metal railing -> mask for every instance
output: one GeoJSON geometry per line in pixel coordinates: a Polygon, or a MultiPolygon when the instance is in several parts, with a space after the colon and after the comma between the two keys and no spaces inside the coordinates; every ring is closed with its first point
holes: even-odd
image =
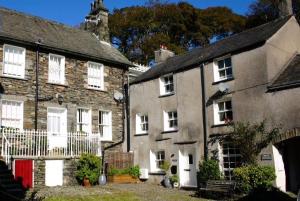
{"type": "Polygon", "coordinates": [[[1,129],[0,134],[1,142],[1,155],[4,159],[8,165],[11,158],[37,158],[41,157],[48,158],[53,158],[68,157],[73,158],[80,157],[81,154],[86,153],[95,154],[99,156],[101,155],[101,148],[100,133],[84,133],[80,132],[70,133],[55,133],[39,130],[38,131],[32,130],[25,130],[21,131],[14,129],[1,129]]]}

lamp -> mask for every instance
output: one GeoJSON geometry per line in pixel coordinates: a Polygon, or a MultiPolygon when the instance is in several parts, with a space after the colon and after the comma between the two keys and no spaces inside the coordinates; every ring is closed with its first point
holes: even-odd
{"type": "Polygon", "coordinates": [[[0,84],[0,98],[1,100],[4,93],[4,89],[1,83],[0,84]]]}

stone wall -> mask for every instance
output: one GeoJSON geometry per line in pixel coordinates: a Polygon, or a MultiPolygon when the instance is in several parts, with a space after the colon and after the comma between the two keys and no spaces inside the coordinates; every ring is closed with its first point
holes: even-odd
{"type": "MultiPolygon", "coordinates": [[[[105,85],[104,90],[97,90],[89,89],[87,85],[87,65],[88,59],[75,57],[71,55],[64,55],[59,53],[46,51],[41,51],[40,55],[39,70],[39,98],[53,97],[53,99],[48,101],[40,101],[38,109],[38,129],[47,130],[47,107],[67,108],[67,127],[69,132],[76,132],[76,116],[77,108],[84,108],[91,109],[92,113],[92,132],[98,132],[98,110],[108,110],[112,112],[112,125],[113,141],[118,141],[121,137],[123,129],[122,108],[122,104],[118,104],[113,97],[114,90],[122,92],[123,88],[123,80],[126,80],[126,71],[118,66],[114,66],[108,63],[104,63],[104,81],[105,85]],[[48,69],[49,53],[59,54],[65,57],[65,84],[63,85],[48,83],[48,69]],[[63,96],[63,103],[59,104],[56,97],[58,93],[63,96]]],[[[4,92],[3,99],[14,100],[19,100],[24,102],[24,129],[34,129],[35,101],[35,77],[36,53],[34,49],[26,46],[26,56],[25,79],[19,79],[2,76],[3,62],[3,47],[4,41],[0,45],[0,79],[4,92]]],[[[121,150],[121,144],[117,149],[121,150]]],[[[9,43],[11,45],[22,46],[9,43]]]]}
{"type": "Polygon", "coordinates": [[[34,163],[34,188],[40,188],[44,186],[45,186],[45,160],[35,160],[34,163]]]}

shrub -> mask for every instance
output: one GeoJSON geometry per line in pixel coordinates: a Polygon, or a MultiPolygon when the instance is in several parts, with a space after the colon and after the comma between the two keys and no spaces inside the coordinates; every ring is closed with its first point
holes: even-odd
{"type": "Polygon", "coordinates": [[[135,166],[133,167],[128,168],[124,169],[121,169],[111,168],[108,174],[110,176],[119,175],[123,175],[128,174],[135,178],[138,178],[140,175],[140,168],[139,166],[135,166]]]}
{"type": "Polygon", "coordinates": [[[208,181],[209,180],[219,180],[221,177],[221,173],[219,167],[218,161],[214,160],[209,160],[205,161],[202,161],[204,162],[199,164],[199,168],[198,177],[199,181],[204,182],[208,181]]]}
{"type": "Polygon", "coordinates": [[[98,179],[100,175],[101,167],[101,158],[91,154],[82,154],[77,164],[76,178],[79,183],[82,183],[85,177],[88,178],[91,184],[94,185],[98,182],[98,179]]]}
{"type": "Polygon", "coordinates": [[[275,171],[273,167],[265,166],[249,165],[251,166],[244,166],[239,168],[235,168],[233,174],[234,172],[234,176],[237,183],[237,189],[242,192],[244,193],[248,193],[257,190],[268,190],[272,188],[272,184],[273,182],[276,178],[275,171]]]}
{"type": "Polygon", "coordinates": [[[171,183],[179,182],[179,179],[177,175],[172,175],[170,178],[171,183]]]}

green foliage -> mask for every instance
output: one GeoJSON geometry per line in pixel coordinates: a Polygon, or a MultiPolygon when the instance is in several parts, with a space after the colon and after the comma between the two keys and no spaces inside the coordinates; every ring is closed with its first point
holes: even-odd
{"type": "Polygon", "coordinates": [[[216,7],[205,9],[199,9],[186,2],[172,3],[168,3],[155,0],[144,6],[136,6],[119,9],[115,9],[109,17],[110,30],[112,43],[116,45],[122,53],[123,53],[132,61],[143,63],[147,63],[154,58],[154,51],[158,49],[160,45],[164,45],[177,54],[183,53],[191,48],[207,45],[216,35],[221,37],[241,31],[245,24],[245,17],[235,14],[229,8],[223,7],[216,7]]]}
{"type": "Polygon", "coordinates": [[[210,143],[226,141],[230,141],[236,147],[240,150],[241,158],[242,165],[246,165],[257,164],[257,159],[259,154],[261,153],[262,149],[266,148],[274,139],[280,135],[280,129],[276,127],[274,128],[267,129],[266,122],[262,121],[263,122],[253,124],[240,122],[236,122],[229,124],[230,131],[229,135],[218,136],[212,137],[210,143]]]}
{"type": "Polygon", "coordinates": [[[121,169],[111,168],[108,174],[110,176],[119,175],[123,175],[128,174],[135,178],[139,178],[140,174],[140,168],[138,165],[136,166],[124,169],[121,169]]]}
{"type": "Polygon", "coordinates": [[[261,166],[252,165],[248,166],[244,166],[239,168],[235,168],[233,173],[234,173],[235,180],[237,183],[237,189],[242,192],[244,193],[248,193],[257,190],[268,190],[272,188],[272,184],[273,182],[276,178],[275,171],[273,167],[265,166],[261,166]]]}
{"type": "Polygon", "coordinates": [[[179,182],[179,180],[178,175],[172,175],[170,178],[171,183],[179,182]]]}
{"type": "Polygon", "coordinates": [[[89,179],[91,184],[94,185],[98,182],[98,179],[100,175],[101,165],[101,158],[91,154],[82,154],[77,164],[76,178],[80,184],[81,183],[82,183],[85,177],[89,179]]]}
{"type": "Polygon", "coordinates": [[[166,172],[168,171],[170,167],[170,163],[168,161],[164,161],[162,165],[160,165],[160,168],[166,172]]]}
{"type": "MultiPolygon", "coordinates": [[[[268,22],[274,20],[279,17],[280,17],[280,5],[284,0],[256,0],[256,1],[252,3],[249,7],[249,12],[247,15],[248,19],[247,20],[246,27],[249,28],[257,26],[268,22]]],[[[298,0],[293,0],[293,10],[295,15],[298,20],[299,22],[300,20],[300,1],[298,0]]]]}
{"type": "Polygon", "coordinates": [[[214,160],[206,160],[208,161],[203,161],[203,162],[199,164],[199,168],[198,177],[199,181],[204,182],[210,180],[217,180],[221,179],[221,173],[219,167],[218,161],[214,160]]]}

